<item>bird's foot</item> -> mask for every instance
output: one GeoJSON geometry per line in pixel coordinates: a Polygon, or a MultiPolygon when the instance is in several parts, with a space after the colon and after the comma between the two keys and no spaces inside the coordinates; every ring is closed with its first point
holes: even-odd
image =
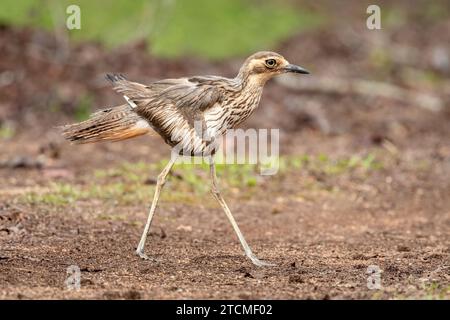
{"type": "Polygon", "coordinates": [[[157,263],[158,263],[161,261],[159,260],[158,259],[147,256],[146,254],[139,250],[136,250],[136,255],[138,255],[141,259],[151,261],[157,263]]]}
{"type": "Polygon", "coordinates": [[[277,265],[263,260],[258,259],[252,252],[246,254],[248,258],[252,261],[253,264],[259,267],[271,266],[275,266],[277,265]]]}

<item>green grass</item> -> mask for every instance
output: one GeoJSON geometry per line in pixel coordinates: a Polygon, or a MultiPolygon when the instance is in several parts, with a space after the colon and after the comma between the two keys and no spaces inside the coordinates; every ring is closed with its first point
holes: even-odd
{"type": "Polygon", "coordinates": [[[296,32],[319,25],[323,20],[317,15],[292,9],[285,1],[247,1],[229,0],[217,1],[201,0],[199,1],[179,1],[173,9],[170,19],[161,33],[161,37],[154,39],[153,48],[154,53],[167,56],[177,56],[182,52],[186,54],[200,55],[217,59],[229,56],[246,54],[250,52],[274,48],[278,42],[296,32]]]}
{"type": "Polygon", "coordinates": [[[48,190],[44,190],[41,192],[34,191],[26,193],[19,198],[19,202],[34,204],[38,204],[63,205],[79,200],[83,196],[83,192],[81,191],[80,187],[73,185],[62,183],[52,183],[48,188],[48,190]]]}
{"type": "Polygon", "coordinates": [[[0,124],[0,140],[4,139],[5,140],[13,138],[16,132],[13,126],[6,124],[0,124]]]}
{"type": "Polygon", "coordinates": [[[288,171],[291,169],[302,169],[314,172],[319,172],[328,175],[338,175],[348,173],[354,171],[358,171],[367,172],[380,169],[384,166],[381,161],[377,160],[374,154],[370,153],[364,156],[358,155],[354,155],[350,157],[345,157],[337,159],[333,159],[323,153],[313,157],[306,155],[293,156],[280,158],[280,172],[288,171]]]}
{"type": "Polygon", "coordinates": [[[443,285],[436,282],[432,282],[432,283],[425,285],[424,284],[424,288],[425,294],[423,298],[429,300],[446,300],[450,298],[450,285],[443,285]]]}
{"type": "MultiPolygon", "coordinates": [[[[98,179],[102,179],[109,180],[116,177],[121,181],[128,183],[143,183],[146,177],[152,177],[156,179],[156,177],[166,164],[166,160],[155,164],[150,164],[142,162],[132,163],[125,162],[115,168],[104,170],[96,170],[94,176],[98,179]]],[[[193,165],[191,164],[178,163],[174,165],[173,172],[182,178],[171,177],[171,180],[175,182],[178,188],[187,189],[192,192],[200,194],[208,192],[210,188],[209,184],[205,183],[205,179],[209,174],[209,165],[205,163],[193,165]]],[[[217,175],[222,178],[227,186],[234,187],[245,186],[252,187],[256,185],[256,178],[258,171],[256,166],[247,164],[241,165],[234,165],[216,164],[217,175]]]]}
{"type": "MultiPolygon", "coordinates": [[[[422,300],[448,300],[450,297],[450,285],[436,282],[429,282],[431,283],[422,284],[416,288],[416,292],[409,293],[395,294],[394,295],[393,299],[398,300],[409,300],[413,299],[422,300]]],[[[382,292],[378,298],[385,298],[382,292]]]]}
{"type": "MultiPolygon", "coordinates": [[[[67,205],[79,201],[86,201],[97,199],[115,204],[131,205],[148,201],[153,193],[154,185],[145,184],[148,178],[156,178],[158,174],[166,164],[165,160],[154,164],[149,164],[142,162],[131,163],[125,162],[113,168],[94,171],[94,179],[88,179],[86,184],[51,183],[39,192],[34,191],[26,193],[19,198],[19,202],[32,204],[67,205]]],[[[365,173],[381,168],[382,164],[371,154],[364,156],[353,156],[348,158],[332,159],[323,154],[316,156],[301,155],[285,157],[281,157],[279,163],[279,175],[270,178],[282,181],[285,176],[300,170],[304,170],[308,172],[319,172],[327,176],[333,176],[351,173],[355,171],[365,173]]],[[[180,163],[174,166],[173,173],[169,178],[170,192],[162,193],[161,197],[164,202],[174,202],[186,204],[194,204],[200,201],[205,204],[203,196],[210,192],[209,165],[205,163],[193,165],[180,163]]],[[[240,164],[217,164],[217,173],[222,189],[226,193],[232,190],[245,190],[239,197],[250,198],[260,189],[256,188],[261,180],[258,165],[240,164]]]]}
{"type": "Polygon", "coordinates": [[[198,0],[182,1],[160,0],[147,1],[141,0],[118,0],[109,2],[88,0],[49,0],[45,1],[23,0],[1,0],[0,5],[0,22],[16,25],[38,27],[53,30],[60,27],[65,30],[66,8],[69,4],[79,5],[81,9],[81,29],[68,31],[71,38],[75,40],[91,40],[101,42],[107,46],[112,47],[143,38],[149,40],[149,49],[155,54],[167,57],[173,57],[191,54],[213,59],[218,59],[238,55],[244,55],[257,50],[273,49],[279,41],[297,32],[320,25],[326,20],[323,16],[312,12],[301,11],[298,7],[294,8],[288,0],[271,1],[267,0],[248,0],[244,1],[234,0],[198,0]]]}
{"type": "Polygon", "coordinates": [[[74,116],[75,120],[79,121],[83,121],[89,118],[89,116],[91,113],[91,107],[93,104],[93,98],[89,95],[84,95],[76,106],[74,112],[74,116]]]}

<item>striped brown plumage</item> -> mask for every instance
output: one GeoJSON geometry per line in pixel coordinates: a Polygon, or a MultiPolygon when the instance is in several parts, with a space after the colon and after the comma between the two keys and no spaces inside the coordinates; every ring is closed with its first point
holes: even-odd
{"type": "MultiPolygon", "coordinates": [[[[252,114],[259,104],[264,85],[271,77],[288,72],[308,73],[305,69],[288,63],[280,54],[266,51],[256,53],[245,60],[236,77],[228,78],[217,76],[196,76],[162,80],[146,85],[126,80],[122,75],[106,75],[113,85],[114,90],[123,95],[127,103],[116,107],[109,108],[96,112],[86,121],[61,127],[64,138],[76,143],[87,143],[103,141],[118,141],[155,131],[163,138],[165,142],[181,154],[194,156],[203,155],[212,158],[216,149],[219,137],[245,120],[252,114]]],[[[225,211],[248,257],[257,265],[267,265],[254,256],[238,228],[231,213],[217,189],[214,164],[211,160],[212,192],[225,211]]],[[[164,181],[175,160],[173,158],[160,175],[145,229],[137,250],[139,257],[148,258],[143,252],[145,241],[164,181]]]]}

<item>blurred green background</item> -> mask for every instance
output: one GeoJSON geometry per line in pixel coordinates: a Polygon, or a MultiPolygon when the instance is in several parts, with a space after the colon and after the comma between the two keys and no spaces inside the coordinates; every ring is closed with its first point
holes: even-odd
{"type": "Polygon", "coordinates": [[[70,0],[59,1],[55,0],[40,1],[30,0],[1,0],[0,5],[0,23],[44,28],[52,31],[65,25],[65,19],[69,16],[65,12],[67,6],[73,3],[81,7],[81,30],[71,30],[69,33],[72,40],[96,40],[110,48],[138,39],[147,39],[150,52],[158,56],[173,57],[184,55],[194,55],[211,59],[221,59],[272,47],[278,42],[300,31],[318,26],[325,20],[323,14],[300,10],[292,1],[284,0],[273,1],[263,0],[249,0],[245,1],[233,0],[192,0],[186,1],[164,0],[118,0],[114,1],[70,0]]]}

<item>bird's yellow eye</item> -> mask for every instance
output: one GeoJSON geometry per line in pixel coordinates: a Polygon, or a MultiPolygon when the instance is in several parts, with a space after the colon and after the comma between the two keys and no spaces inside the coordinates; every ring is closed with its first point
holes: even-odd
{"type": "Polygon", "coordinates": [[[276,60],[274,59],[267,59],[265,62],[266,66],[269,68],[274,68],[276,65],[276,60]]]}

